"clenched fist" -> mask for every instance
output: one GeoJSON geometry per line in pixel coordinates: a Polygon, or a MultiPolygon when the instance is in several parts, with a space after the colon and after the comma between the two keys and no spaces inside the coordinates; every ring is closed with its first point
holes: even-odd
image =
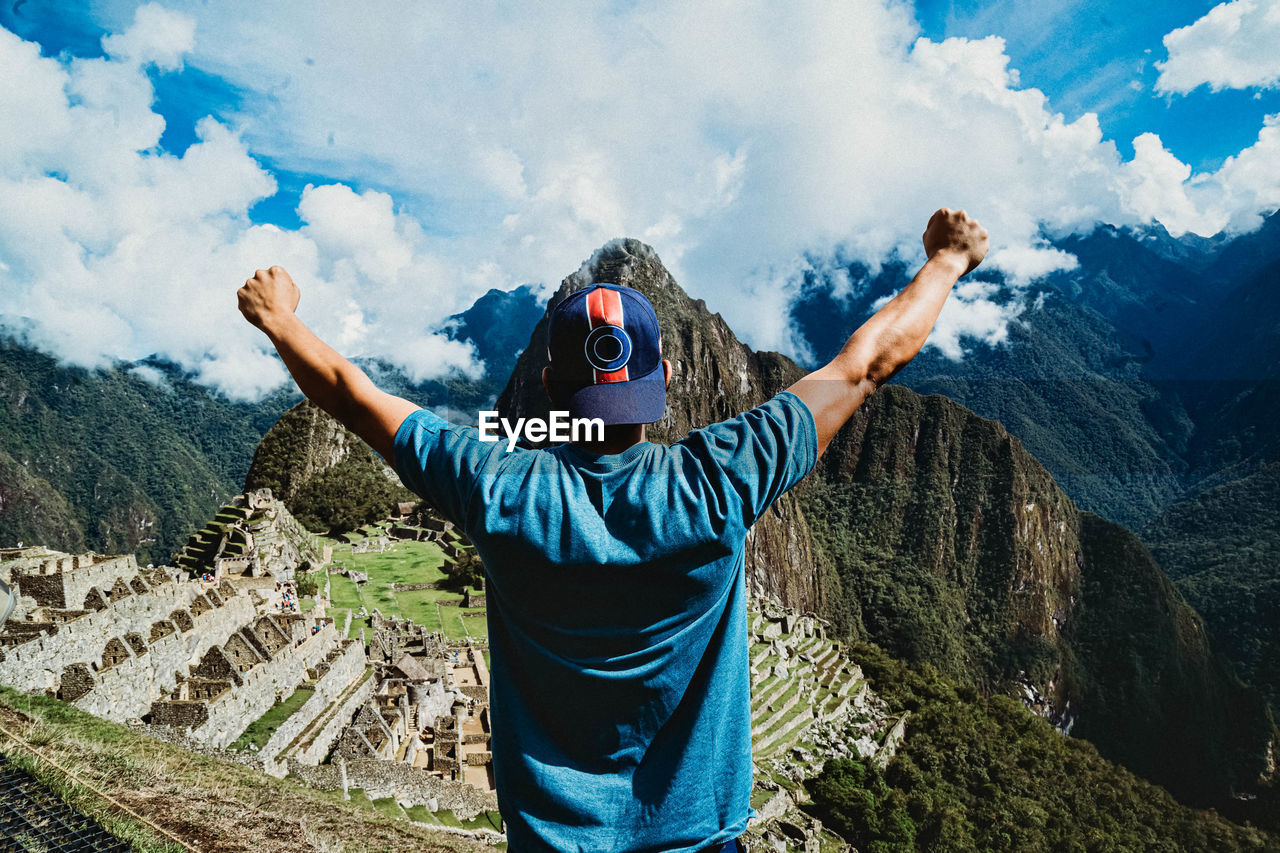
{"type": "Polygon", "coordinates": [[[931,216],[922,238],[927,256],[931,258],[941,253],[953,254],[956,258],[958,265],[963,264],[965,274],[973,270],[984,258],[989,246],[988,233],[976,220],[969,217],[964,210],[954,211],[942,207],[931,216]]]}
{"type": "Polygon", "coordinates": [[[294,313],[300,300],[300,290],[283,267],[273,266],[266,270],[259,269],[238,291],[239,310],[250,323],[265,331],[273,319],[294,313]]]}

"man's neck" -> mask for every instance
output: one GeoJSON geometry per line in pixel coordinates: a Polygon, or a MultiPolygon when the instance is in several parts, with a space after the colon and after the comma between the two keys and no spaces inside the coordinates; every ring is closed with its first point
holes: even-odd
{"type": "Polygon", "coordinates": [[[603,439],[599,441],[583,441],[573,442],[574,446],[591,453],[612,455],[623,452],[629,448],[646,440],[646,424],[619,424],[605,426],[603,439]]]}

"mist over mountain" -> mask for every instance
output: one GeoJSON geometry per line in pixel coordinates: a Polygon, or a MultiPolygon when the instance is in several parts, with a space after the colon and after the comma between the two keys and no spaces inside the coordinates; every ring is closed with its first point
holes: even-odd
{"type": "MultiPolygon", "coordinates": [[[[893,382],[924,393],[941,393],[1003,424],[1020,437],[1082,508],[1136,528],[1225,468],[1264,454],[1276,445],[1274,380],[1279,351],[1280,301],[1275,295],[1280,253],[1280,214],[1273,214],[1259,231],[1232,239],[1172,238],[1159,226],[1132,232],[1104,225],[1086,236],[1070,236],[1053,245],[1077,258],[1079,266],[1034,280],[1026,289],[1027,308],[1007,326],[1007,339],[994,346],[967,340],[966,355],[957,361],[928,346],[893,382]]],[[[810,276],[790,312],[793,324],[820,364],[843,343],[842,329],[854,327],[872,312],[873,303],[899,289],[914,271],[898,263],[873,272],[856,263],[841,267],[850,285],[834,289],[826,277],[810,276]]],[[[992,276],[1004,299],[1013,299],[1019,291],[998,276],[992,276]]]]}

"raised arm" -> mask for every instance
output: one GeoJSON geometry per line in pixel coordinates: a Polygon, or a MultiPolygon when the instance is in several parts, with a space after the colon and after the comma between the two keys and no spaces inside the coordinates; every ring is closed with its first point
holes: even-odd
{"type": "Polygon", "coordinates": [[[323,342],[295,314],[301,292],[283,267],[274,266],[267,270],[258,270],[238,292],[240,310],[247,320],[268,335],[292,376],[305,396],[363,439],[390,463],[394,464],[394,436],[405,418],[419,407],[409,401],[379,390],[364,372],[323,342]]]}
{"type": "Polygon", "coordinates": [[[933,214],[922,237],[928,260],[909,284],[858,329],[831,362],[804,377],[788,389],[802,398],[814,415],[821,455],[837,432],[864,400],[908,363],[924,345],[955,282],[982,262],[988,247],[988,232],[966,213],[942,208],[933,214]]]}

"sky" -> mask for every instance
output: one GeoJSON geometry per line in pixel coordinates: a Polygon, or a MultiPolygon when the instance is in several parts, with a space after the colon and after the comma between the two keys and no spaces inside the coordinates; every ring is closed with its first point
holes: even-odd
{"type": "Polygon", "coordinates": [[[472,349],[440,334],[441,323],[488,290],[532,282],[550,290],[609,239],[629,235],[650,243],[690,295],[707,300],[749,344],[804,357],[787,311],[804,273],[839,259],[924,261],[918,235],[937,206],[964,207],[992,232],[989,260],[950,299],[931,344],[956,359],[974,346],[997,345],[1034,296],[1034,279],[1077,263],[1049,241],[1107,223],[1126,227],[1158,222],[1175,235],[1248,232],[1280,203],[1280,0],[1130,4],[1118,0],[1019,2],[550,2],[503,9],[496,4],[292,4],[17,0],[0,11],[0,324],[69,363],[93,367],[155,355],[180,363],[204,383],[235,398],[255,399],[287,379],[262,335],[238,318],[233,292],[257,268],[282,263],[302,287],[301,317],[346,355],[383,358],[419,379],[482,370],[472,349]],[[1011,298],[990,284],[992,271],[1019,288],[1011,298]]]}

